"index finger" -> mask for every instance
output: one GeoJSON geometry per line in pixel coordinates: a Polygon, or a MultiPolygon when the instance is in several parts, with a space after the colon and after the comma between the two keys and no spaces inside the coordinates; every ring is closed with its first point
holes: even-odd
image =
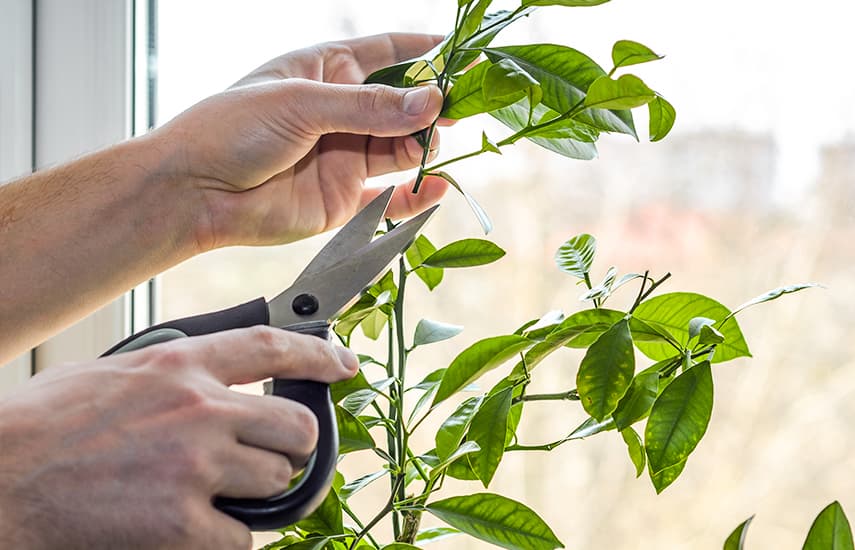
{"type": "Polygon", "coordinates": [[[343,41],[343,44],[350,48],[353,53],[354,58],[366,75],[384,67],[414,58],[429,51],[445,38],[440,35],[435,35],[412,33],[388,33],[343,41]]]}

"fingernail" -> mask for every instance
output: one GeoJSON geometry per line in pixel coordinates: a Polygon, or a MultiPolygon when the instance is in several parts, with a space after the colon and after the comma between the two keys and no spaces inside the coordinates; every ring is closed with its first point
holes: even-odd
{"type": "Polygon", "coordinates": [[[406,113],[410,115],[417,115],[424,112],[428,103],[432,92],[430,88],[426,86],[421,86],[406,93],[403,100],[403,108],[406,113]]]}
{"type": "Polygon", "coordinates": [[[336,346],[336,350],[339,360],[348,372],[354,373],[358,370],[359,364],[357,357],[350,349],[340,346],[336,346]]]}

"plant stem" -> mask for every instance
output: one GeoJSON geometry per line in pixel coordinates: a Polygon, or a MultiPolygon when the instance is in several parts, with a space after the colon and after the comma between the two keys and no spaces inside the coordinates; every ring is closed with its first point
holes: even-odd
{"type": "Polygon", "coordinates": [[[648,279],[648,275],[649,271],[645,271],[643,282],[637,298],[628,313],[631,315],[640,304],[659,286],[671,277],[671,273],[669,272],[665,274],[662,278],[657,281],[653,282],[651,286],[646,291],[644,290],[645,284],[648,279]]]}
{"type": "Polygon", "coordinates": [[[563,439],[555,441],[551,443],[540,445],[526,446],[528,445],[511,445],[505,448],[505,452],[512,451],[551,451],[570,440],[569,438],[563,438],[563,439]]]}
{"type": "MultiPolygon", "coordinates": [[[[393,499],[402,501],[405,497],[405,486],[407,455],[408,448],[407,441],[407,434],[404,428],[404,397],[407,354],[404,331],[404,299],[406,287],[407,272],[403,257],[399,258],[399,273],[397,297],[394,309],[394,319],[396,331],[396,340],[398,356],[397,369],[397,379],[395,383],[397,397],[396,402],[397,410],[395,438],[397,446],[398,469],[400,473],[395,476],[400,478],[393,499]]],[[[398,525],[400,520],[398,511],[393,511],[393,517],[398,525]]],[[[400,531],[395,531],[396,540],[401,535],[400,531]]]]}
{"type": "Polygon", "coordinates": [[[514,403],[533,401],[560,401],[565,400],[576,401],[580,400],[578,393],[576,389],[574,389],[564,392],[548,394],[534,394],[524,395],[519,398],[514,400],[514,403]]]}
{"type": "MultiPolygon", "coordinates": [[[[341,503],[343,511],[351,518],[359,529],[364,529],[365,527],[363,523],[347,504],[346,502],[342,500],[341,503]]],[[[370,533],[366,531],[365,535],[371,543],[375,546],[379,548],[380,546],[378,543],[370,533]]]]}
{"type": "MultiPolygon", "coordinates": [[[[393,504],[397,487],[393,487],[392,495],[391,495],[386,504],[365,527],[361,529],[350,546],[350,550],[355,549],[360,541],[369,533],[371,529],[375,526],[388,514],[393,511],[393,504]]],[[[404,482],[402,478],[399,482],[400,483],[404,482]]]]}
{"type": "Polygon", "coordinates": [[[477,156],[485,152],[484,148],[479,150],[470,152],[439,163],[429,167],[424,168],[424,172],[428,174],[435,171],[440,168],[453,163],[477,156]]]}

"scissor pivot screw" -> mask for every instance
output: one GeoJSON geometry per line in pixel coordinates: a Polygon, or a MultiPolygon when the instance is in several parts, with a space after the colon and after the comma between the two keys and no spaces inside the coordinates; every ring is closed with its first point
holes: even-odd
{"type": "Polygon", "coordinates": [[[307,316],[315,314],[319,309],[319,301],[313,294],[304,293],[295,297],[292,302],[292,309],[296,315],[307,316]]]}

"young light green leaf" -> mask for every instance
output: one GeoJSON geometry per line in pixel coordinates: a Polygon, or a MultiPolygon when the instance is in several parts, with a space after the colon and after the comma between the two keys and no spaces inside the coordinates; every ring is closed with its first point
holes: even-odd
{"type": "Polygon", "coordinates": [[[436,450],[437,455],[440,459],[444,459],[457,449],[460,445],[476,411],[477,411],[483,401],[483,395],[469,398],[459,405],[457,409],[446,419],[440,427],[435,436],[436,450]]]}
{"type": "Polygon", "coordinates": [[[607,76],[601,77],[592,83],[585,98],[585,105],[590,108],[621,109],[629,109],[648,104],[656,98],[656,94],[639,78],[630,74],[626,74],[615,80],[607,76]]]}
{"type": "Polygon", "coordinates": [[[479,341],[467,348],[455,358],[445,372],[433,403],[438,404],[476,380],[485,373],[497,367],[533,344],[528,339],[517,335],[508,335],[487,338],[479,341]]]}
{"type": "Polygon", "coordinates": [[[620,431],[622,437],[628,448],[629,455],[636,469],[636,477],[639,478],[644,471],[646,463],[645,453],[642,441],[640,437],[633,428],[629,427],[620,431]]]}
{"type": "Polygon", "coordinates": [[[563,331],[581,330],[579,335],[567,341],[566,346],[575,349],[587,349],[605,332],[626,316],[624,312],[602,308],[595,308],[581,311],[573,314],[560,324],[552,333],[549,338],[558,338],[563,331]]]}
{"type": "MultiPolygon", "coordinates": [[[[633,317],[653,325],[661,326],[676,339],[680,346],[687,347],[689,340],[688,324],[694,317],[704,317],[717,320],[716,324],[725,341],[717,346],[712,363],[724,362],[739,357],[751,355],[740,328],[733,318],[726,323],[721,322],[730,315],[730,311],[720,303],[703,295],[692,293],[677,292],[660,295],[643,302],[634,312],[633,317]]],[[[657,361],[667,359],[674,355],[673,346],[660,342],[646,342],[637,340],[636,345],[640,351],[652,359],[657,361]]]]}
{"type": "Polygon", "coordinates": [[[588,276],[591,268],[596,250],[596,239],[589,234],[580,234],[571,238],[562,245],[555,254],[555,260],[560,270],[583,280],[588,276]]]}
{"type": "Polygon", "coordinates": [[[463,196],[472,211],[481,225],[485,235],[492,231],[493,225],[491,220],[486,212],[474,198],[459,185],[447,172],[441,171],[431,173],[443,178],[463,196]]]}
{"type": "Polygon", "coordinates": [[[732,317],[744,310],[752,306],[774,300],[786,294],[794,293],[806,289],[819,287],[823,286],[816,283],[802,283],[774,289],[768,292],[754,298],[742,304],[727,316],[732,317]]]}
{"type": "Polygon", "coordinates": [[[744,545],[748,527],[754,518],[753,515],[743,522],[729,535],[724,544],[723,550],[744,550],[744,545]]]}
{"type": "Polygon", "coordinates": [[[613,266],[609,268],[602,282],[595,286],[579,297],[580,301],[597,300],[607,298],[611,293],[613,285],[617,276],[617,269],[613,266]]]}
{"type": "Polygon", "coordinates": [[[442,268],[458,268],[485,265],[496,261],[505,255],[505,251],[495,244],[489,241],[480,239],[464,239],[449,244],[434,253],[423,261],[423,265],[442,268]]]}
{"type": "Polygon", "coordinates": [[[423,235],[419,235],[411,246],[406,251],[405,256],[409,264],[411,269],[415,270],[415,274],[420,278],[431,291],[439,285],[443,278],[443,270],[439,268],[434,268],[423,266],[423,260],[428,257],[436,251],[435,246],[423,235]]]}
{"type": "Polygon", "coordinates": [[[564,547],[546,523],[532,510],[523,504],[499,495],[488,493],[480,493],[471,495],[452,497],[425,506],[429,512],[453,527],[469,535],[500,547],[512,550],[551,550],[564,547]]]}
{"type": "Polygon", "coordinates": [[[615,69],[617,68],[659,60],[663,58],[663,56],[658,55],[649,48],[640,43],[628,40],[620,40],[614,44],[612,52],[612,57],[615,69]]]}
{"type": "Polygon", "coordinates": [[[657,371],[651,372],[641,372],[635,376],[629,389],[619,403],[613,414],[614,422],[619,430],[624,430],[636,422],[647,417],[659,393],[659,375],[657,371]]]}
{"type": "Polygon", "coordinates": [[[603,421],[599,421],[592,417],[589,417],[567,436],[566,440],[583,439],[606,431],[610,431],[616,429],[615,421],[611,417],[603,421]]]}
{"type": "Polygon", "coordinates": [[[593,417],[599,420],[605,420],[616,408],[618,403],[630,386],[635,368],[633,344],[628,321],[624,318],[603,334],[592,344],[582,361],[576,379],[579,396],[584,409],[593,417]]]}
{"type": "Polygon", "coordinates": [[[812,525],[803,546],[803,550],[853,550],[853,538],[849,522],[839,502],[835,501],[829,505],[817,516],[812,525]]]}
{"type": "Polygon", "coordinates": [[[464,331],[462,326],[443,323],[426,319],[421,319],[417,325],[414,336],[413,345],[418,346],[439,342],[453,337],[464,331]]]}
{"type": "Polygon", "coordinates": [[[418,533],[415,540],[416,543],[426,544],[439,541],[450,537],[459,535],[460,531],[456,529],[448,527],[437,527],[423,530],[418,533]]]}
{"type": "Polygon", "coordinates": [[[661,140],[668,135],[675,123],[676,119],[676,110],[669,102],[662,97],[657,95],[657,97],[648,103],[649,121],[649,138],[651,142],[656,142],[661,140]]]}
{"type": "Polygon", "coordinates": [[[340,406],[336,406],[335,409],[339,435],[340,444],[339,453],[344,454],[356,451],[373,448],[375,445],[373,438],[364,424],[357,418],[349,412],[340,406]]]}
{"type": "Polygon", "coordinates": [[[342,500],[347,500],[354,494],[358,492],[373,482],[383,477],[390,472],[386,468],[381,470],[367,474],[342,486],[339,495],[342,500]]]}
{"type": "Polygon", "coordinates": [[[651,480],[653,484],[657,494],[660,494],[677,479],[684,469],[686,462],[685,460],[658,473],[650,473],[651,480]]]}
{"type": "Polygon", "coordinates": [[[310,515],[296,524],[299,528],[311,533],[315,533],[323,535],[338,535],[343,531],[342,512],[342,507],[338,496],[334,490],[330,490],[318,508],[310,515]]]}
{"type": "Polygon", "coordinates": [[[712,325],[706,325],[701,327],[700,334],[699,333],[698,343],[703,346],[715,344],[716,345],[723,343],[725,339],[724,335],[712,325]]]}
{"type": "Polygon", "coordinates": [[[368,314],[360,323],[364,335],[372,340],[377,340],[385,331],[385,329],[391,318],[384,312],[380,308],[371,310],[368,314]]]}
{"type": "Polygon", "coordinates": [[[491,152],[502,155],[502,153],[498,145],[491,140],[487,135],[486,132],[482,131],[482,151],[487,152],[491,152]]]}
{"type": "Polygon", "coordinates": [[[506,440],[508,417],[512,400],[513,388],[507,388],[487,398],[478,409],[472,419],[468,434],[468,439],[478,444],[480,451],[476,454],[469,456],[469,461],[485,488],[489,486],[503,456],[506,440]]]}
{"type": "Polygon", "coordinates": [[[457,120],[503,108],[516,102],[526,96],[525,88],[517,90],[506,95],[488,95],[485,86],[486,77],[495,65],[489,61],[483,61],[459,77],[454,83],[447,95],[443,105],[442,117],[457,120]]]}
{"type": "Polygon", "coordinates": [[[645,445],[652,475],[685,461],[695,448],[705,433],[711,416],[713,401],[713,383],[709,362],[705,361],[696,365],[679,375],[662,393],[653,405],[645,430],[645,445]]]}
{"type": "Polygon", "coordinates": [[[564,313],[560,310],[551,310],[539,318],[531,321],[516,331],[515,334],[523,335],[531,339],[541,341],[561,323],[565,318],[564,313]]]}
{"type": "MultiPolygon", "coordinates": [[[[525,138],[548,150],[569,158],[580,160],[590,160],[597,157],[597,147],[587,136],[583,139],[574,139],[568,131],[564,133],[563,128],[574,128],[579,125],[572,120],[566,123],[557,123],[541,129],[547,137],[541,137],[541,131],[533,132],[525,138]],[[551,136],[553,130],[558,133],[551,136]]],[[[529,127],[529,118],[538,119],[548,113],[549,109],[542,104],[535,107],[532,115],[528,100],[524,98],[520,101],[507,107],[490,112],[492,116],[516,132],[529,127]]]]}
{"type": "Polygon", "coordinates": [[[379,393],[372,388],[359,390],[349,395],[342,401],[341,406],[353,415],[357,416],[369,405],[375,400],[378,394],[379,393]]]}
{"type": "Polygon", "coordinates": [[[486,10],[492,2],[492,0],[477,0],[469,11],[466,17],[460,26],[458,33],[458,40],[463,41],[469,38],[479,30],[485,15],[486,10]]]}
{"type": "Polygon", "coordinates": [[[690,320],[688,327],[689,335],[690,339],[697,337],[700,333],[702,327],[707,326],[714,325],[716,321],[714,319],[710,319],[706,317],[695,317],[690,320]]]}

